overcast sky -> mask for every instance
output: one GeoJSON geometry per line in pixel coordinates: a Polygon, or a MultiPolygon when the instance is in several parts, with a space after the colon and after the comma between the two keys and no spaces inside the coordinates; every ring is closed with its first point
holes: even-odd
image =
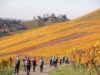
{"type": "Polygon", "coordinates": [[[61,14],[65,14],[69,17],[67,18],[74,19],[85,14],[100,8],[100,0],[0,0],[0,17],[5,18],[13,18],[26,20],[30,20],[35,16],[44,14],[48,13],[49,14],[54,13],[58,15],[61,14]]]}

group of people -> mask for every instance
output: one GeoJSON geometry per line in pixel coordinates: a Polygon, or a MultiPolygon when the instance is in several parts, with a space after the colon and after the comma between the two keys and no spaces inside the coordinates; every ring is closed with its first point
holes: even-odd
{"type": "MultiPolygon", "coordinates": [[[[29,57],[24,57],[22,61],[23,61],[24,71],[25,71],[27,75],[31,75],[29,74],[32,66],[33,66],[33,71],[34,73],[37,65],[37,61],[35,57],[32,59],[32,62],[29,57]]],[[[20,67],[21,62],[20,61],[19,57],[16,58],[15,69],[15,74],[18,75],[20,67]]],[[[43,72],[44,61],[43,58],[41,58],[39,63],[40,71],[41,72],[43,72]]]]}
{"type": "MultiPolygon", "coordinates": [[[[36,71],[37,61],[36,57],[34,57],[31,61],[29,57],[25,57],[21,60],[23,61],[22,64],[23,62],[24,71],[25,71],[27,75],[30,75],[31,66],[34,73],[36,71]]],[[[58,59],[59,58],[54,57],[50,58],[49,62],[51,68],[53,65],[56,69],[59,62],[59,65],[61,65],[63,63],[69,63],[67,58],[66,57],[60,58],[58,62],[58,59]]],[[[15,74],[18,75],[20,67],[21,61],[19,57],[16,58],[15,69],[15,74]]],[[[42,58],[40,58],[39,63],[40,72],[43,72],[44,64],[44,59],[42,58]]]]}
{"type": "Polygon", "coordinates": [[[49,61],[50,63],[51,68],[53,65],[56,69],[58,64],[60,65],[64,64],[62,63],[68,64],[69,62],[67,57],[60,58],[58,62],[58,58],[56,56],[56,58],[54,57],[49,59],[51,60],[49,61]]]}

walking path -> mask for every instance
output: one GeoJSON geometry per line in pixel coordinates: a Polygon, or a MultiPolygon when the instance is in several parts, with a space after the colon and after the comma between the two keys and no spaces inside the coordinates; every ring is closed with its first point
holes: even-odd
{"type": "MultiPolygon", "coordinates": [[[[36,67],[36,72],[33,72],[31,67],[31,70],[30,75],[50,75],[50,72],[56,68],[52,67],[48,66],[50,65],[44,65],[44,69],[43,73],[41,73],[39,67],[36,67]]],[[[20,70],[19,75],[26,75],[26,72],[22,71],[21,72],[20,70]]]]}

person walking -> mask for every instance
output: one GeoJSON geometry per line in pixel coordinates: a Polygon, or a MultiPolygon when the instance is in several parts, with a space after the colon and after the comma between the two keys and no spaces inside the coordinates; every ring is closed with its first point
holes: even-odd
{"type": "Polygon", "coordinates": [[[56,57],[55,61],[56,59],[56,67],[57,69],[58,62],[58,58],[56,57]]]}
{"type": "Polygon", "coordinates": [[[39,65],[40,67],[40,72],[43,72],[44,62],[43,58],[41,58],[40,61],[39,65]]]}
{"type": "Polygon", "coordinates": [[[69,61],[67,56],[65,59],[65,64],[69,64],[69,61]]]}
{"type": "Polygon", "coordinates": [[[58,60],[57,56],[56,59],[54,56],[53,63],[54,67],[57,68],[58,60]]]}
{"type": "Polygon", "coordinates": [[[27,59],[27,57],[24,57],[23,60],[24,71],[26,72],[26,64],[25,63],[27,59]]]}
{"type": "Polygon", "coordinates": [[[61,65],[62,65],[62,61],[63,63],[62,58],[60,58],[59,63],[61,65]]]}
{"type": "Polygon", "coordinates": [[[53,60],[53,64],[56,69],[56,58],[54,56],[53,60]]]}
{"type": "Polygon", "coordinates": [[[65,55],[63,58],[63,63],[65,63],[65,55]]]}
{"type": "Polygon", "coordinates": [[[15,75],[18,75],[19,71],[20,64],[20,60],[19,57],[17,57],[15,63],[16,61],[15,66],[15,75]]]}
{"type": "Polygon", "coordinates": [[[26,62],[25,60],[26,66],[26,71],[27,75],[30,75],[31,63],[31,61],[29,57],[28,56],[26,62]]]}
{"type": "Polygon", "coordinates": [[[52,67],[53,63],[52,57],[51,59],[50,57],[49,64],[50,62],[50,67],[52,67]]]}
{"type": "Polygon", "coordinates": [[[33,72],[35,72],[36,64],[37,66],[37,61],[35,57],[34,57],[32,61],[33,67],[33,72]]]}

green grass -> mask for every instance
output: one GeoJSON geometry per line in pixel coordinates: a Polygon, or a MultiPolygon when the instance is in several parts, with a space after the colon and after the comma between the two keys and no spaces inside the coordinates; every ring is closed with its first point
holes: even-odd
{"type": "MultiPolygon", "coordinates": [[[[54,69],[56,70],[52,71],[50,75],[89,75],[89,73],[85,72],[81,69],[76,69],[78,70],[73,69],[73,66],[72,68],[69,64],[69,66],[63,66],[59,69],[54,69]]],[[[92,73],[92,75],[98,75],[96,73],[92,73]]]]}
{"type": "Polygon", "coordinates": [[[12,75],[13,73],[13,71],[2,71],[1,73],[0,71],[0,75],[12,75]]]}
{"type": "MultiPolygon", "coordinates": [[[[0,75],[12,75],[13,74],[15,69],[13,68],[9,68],[5,71],[0,71],[0,75]]],[[[23,66],[24,65],[20,66],[20,70],[23,70],[23,66]]]]}

